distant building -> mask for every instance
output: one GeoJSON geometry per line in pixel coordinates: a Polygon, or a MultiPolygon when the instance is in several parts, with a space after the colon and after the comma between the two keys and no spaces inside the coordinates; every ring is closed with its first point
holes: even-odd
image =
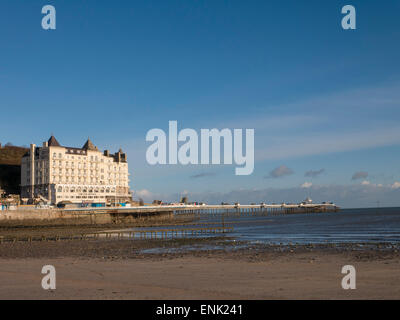
{"type": "Polygon", "coordinates": [[[27,199],[31,202],[40,199],[55,204],[64,201],[69,201],[73,203],[102,203],[113,204],[130,200],[128,164],[126,154],[121,151],[111,155],[107,149],[102,154],[89,138],[82,148],[78,148],[61,146],[53,135],[49,139],[41,148],[32,143],[29,150],[22,159],[21,168],[21,199],[27,199]]]}

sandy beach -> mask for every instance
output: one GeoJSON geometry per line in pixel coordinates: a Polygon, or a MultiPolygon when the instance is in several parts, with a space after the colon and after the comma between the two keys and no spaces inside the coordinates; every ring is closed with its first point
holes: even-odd
{"type": "MultiPolygon", "coordinates": [[[[359,248],[359,246],[346,248],[294,247],[254,247],[233,249],[229,247],[217,250],[177,251],[151,254],[143,252],[143,248],[159,245],[157,243],[122,241],[64,241],[60,242],[1,244],[0,249],[0,299],[196,299],[400,299],[400,259],[397,249],[381,250],[377,248],[359,248]],[[52,291],[46,291],[41,288],[41,267],[48,264],[54,265],[57,273],[57,289],[52,291]],[[357,269],[357,290],[342,290],[341,285],[341,267],[350,264],[357,269]]],[[[178,243],[171,243],[171,249],[178,243]]]]}

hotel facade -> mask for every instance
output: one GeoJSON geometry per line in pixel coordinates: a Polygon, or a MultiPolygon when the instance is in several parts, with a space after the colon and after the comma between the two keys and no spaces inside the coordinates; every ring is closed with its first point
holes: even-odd
{"type": "Polygon", "coordinates": [[[30,150],[23,156],[21,164],[21,198],[29,202],[44,201],[56,204],[61,202],[84,203],[101,203],[113,205],[131,200],[131,196],[129,188],[129,175],[126,154],[120,149],[116,154],[110,154],[108,150],[102,152],[88,139],[82,148],[78,148],[61,146],[53,135],[49,140],[43,143],[42,147],[38,147],[34,144],[30,144],[30,150]]]}

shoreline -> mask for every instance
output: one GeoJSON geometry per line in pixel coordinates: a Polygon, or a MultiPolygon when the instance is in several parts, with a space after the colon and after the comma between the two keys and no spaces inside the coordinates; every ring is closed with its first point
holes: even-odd
{"type": "MultiPolygon", "coordinates": [[[[196,299],[202,300],[239,299],[400,299],[400,242],[397,237],[392,237],[387,241],[374,235],[364,241],[344,242],[334,242],[338,237],[331,237],[330,242],[298,244],[294,242],[275,244],[266,242],[241,240],[240,232],[200,237],[170,238],[166,239],[98,238],[69,239],[67,235],[76,235],[108,230],[121,230],[138,227],[193,225],[206,222],[209,227],[216,221],[194,221],[191,216],[171,220],[155,221],[140,221],[105,225],[17,227],[0,228],[1,234],[17,238],[19,240],[0,243],[0,299],[166,299],[173,300],[196,299]],[[54,265],[57,273],[57,290],[45,291],[41,287],[43,265],[54,265]],[[357,290],[343,290],[340,283],[343,278],[342,268],[347,265],[355,266],[357,277],[357,290]],[[45,240],[29,242],[26,237],[45,234],[45,240]],[[64,239],[57,241],[57,235],[65,235],[64,239]]],[[[282,226],[287,226],[286,217],[273,227],[279,231],[282,226]]],[[[388,223],[397,222],[397,213],[384,220],[388,223]]],[[[270,221],[251,218],[252,223],[270,223],[270,221]]],[[[291,231],[298,230],[289,228],[285,230],[288,241],[291,231]]],[[[341,231],[342,221],[336,221],[336,228],[341,231]]],[[[250,223],[245,219],[236,222],[250,223]]],[[[321,219],[328,222],[332,219],[321,219]]]]}
{"type": "Polygon", "coordinates": [[[0,259],[53,258],[61,258],[68,257],[98,259],[132,259],[165,258],[172,259],[177,257],[198,256],[196,257],[209,256],[227,258],[232,257],[258,259],[272,254],[277,255],[311,253],[347,254],[360,255],[368,255],[371,259],[387,257],[400,258],[400,243],[380,242],[329,243],[287,244],[275,244],[244,241],[238,241],[233,237],[223,236],[199,238],[178,238],[166,240],[158,239],[144,239],[140,240],[122,239],[88,239],[84,240],[76,239],[59,241],[53,240],[27,242],[29,241],[4,242],[0,244],[0,259]]]}
{"type": "MultiPolygon", "coordinates": [[[[378,246],[362,247],[346,245],[336,248],[329,245],[309,247],[303,246],[266,246],[251,245],[243,249],[238,243],[237,248],[221,239],[199,241],[204,246],[220,245],[223,249],[209,250],[184,250],[175,252],[143,253],[143,250],[155,247],[157,240],[134,243],[127,241],[82,241],[8,244],[0,246],[0,299],[167,299],[174,300],[197,299],[203,300],[216,299],[400,299],[400,259],[397,247],[384,250],[378,246]],[[357,290],[342,290],[341,285],[341,268],[347,264],[354,265],[357,270],[357,290]],[[40,284],[43,276],[40,272],[42,267],[48,264],[54,265],[57,271],[57,290],[44,291],[40,284]]],[[[165,248],[183,248],[187,245],[199,245],[199,242],[181,241],[175,240],[163,244],[165,248]]]]}

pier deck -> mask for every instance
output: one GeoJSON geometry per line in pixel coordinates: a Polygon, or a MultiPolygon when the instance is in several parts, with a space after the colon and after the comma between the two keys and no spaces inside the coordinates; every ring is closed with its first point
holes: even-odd
{"type": "Polygon", "coordinates": [[[189,213],[194,214],[221,214],[225,213],[242,214],[254,214],[258,213],[271,214],[311,213],[316,212],[332,212],[339,211],[339,207],[334,204],[323,203],[321,204],[275,204],[253,205],[183,205],[173,206],[169,205],[153,206],[121,207],[73,208],[63,209],[63,211],[71,213],[103,214],[139,214],[169,212],[176,214],[185,214],[189,213]]]}

